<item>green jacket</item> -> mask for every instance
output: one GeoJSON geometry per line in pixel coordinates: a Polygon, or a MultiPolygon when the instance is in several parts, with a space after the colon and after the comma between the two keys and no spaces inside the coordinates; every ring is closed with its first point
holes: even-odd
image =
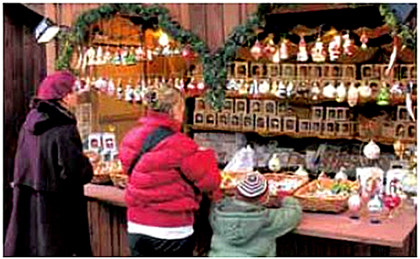
{"type": "Polygon", "coordinates": [[[298,201],[291,197],[286,197],[282,203],[282,207],[278,209],[268,209],[260,205],[256,205],[231,198],[225,199],[214,207],[210,215],[210,222],[213,229],[213,233],[209,255],[211,257],[260,257],[265,256],[272,257],[276,256],[276,238],[286,234],[295,228],[298,224],[302,215],[302,210],[298,201]]]}

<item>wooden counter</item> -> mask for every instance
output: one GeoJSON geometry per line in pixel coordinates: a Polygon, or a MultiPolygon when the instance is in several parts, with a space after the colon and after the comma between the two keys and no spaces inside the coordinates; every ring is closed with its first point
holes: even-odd
{"type": "MultiPolygon", "coordinates": [[[[415,242],[416,236],[416,211],[411,208],[405,207],[399,210],[394,218],[390,219],[386,219],[380,224],[370,224],[367,218],[363,218],[357,221],[351,220],[346,213],[340,214],[310,213],[303,213],[303,217],[300,224],[294,232],[285,236],[290,242],[290,236],[316,237],[316,239],[323,240],[340,241],[346,243],[353,243],[358,247],[366,250],[366,246],[383,247],[387,255],[403,255],[416,254],[416,246],[415,242]]],[[[92,201],[96,200],[109,205],[120,207],[119,210],[124,209],[125,205],[124,198],[124,190],[111,186],[104,186],[88,184],[85,187],[85,194],[92,201]]],[[[370,251],[362,251],[358,255],[373,255],[370,251]]],[[[299,255],[299,249],[294,245],[297,254],[294,255],[299,255]]],[[[357,254],[353,248],[349,254],[357,254]]],[[[91,218],[92,222],[98,219],[91,218]]],[[[307,251],[310,256],[312,251],[307,251]]],[[[287,250],[289,256],[291,250],[287,250]]],[[[282,236],[280,240],[286,239],[282,236]]],[[[299,242],[310,242],[307,240],[299,242]]]]}

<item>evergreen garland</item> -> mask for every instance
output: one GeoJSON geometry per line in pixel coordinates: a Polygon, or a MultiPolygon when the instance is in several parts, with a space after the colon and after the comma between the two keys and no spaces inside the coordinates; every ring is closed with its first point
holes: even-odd
{"type": "MultiPolygon", "coordinates": [[[[206,101],[212,104],[215,109],[219,110],[223,105],[225,94],[225,88],[227,77],[227,64],[235,60],[236,54],[240,47],[251,47],[257,39],[256,29],[265,27],[266,17],[275,10],[286,8],[299,8],[300,4],[259,4],[256,13],[249,16],[245,24],[237,26],[229,35],[223,47],[219,48],[214,55],[210,55],[207,45],[194,34],[191,32],[183,29],[178,22],[172,21],[167,9],[155,4],[150,5],[136,4],[105,4],[96,9],[90,10],[79,16],[70,32],[65,33],[60,36],[60,55],[57,60],[56,65],[57,69],[70,69],[70,59],[75,47],[81,46],[84,41],[84,37],[90,25],[102,19],[109,19],[116,13],[139,15],[145,20],[153,18],[157,18],[159,27],[169,34],[177,41],[183,45],[190,44],[192,48],[199,56],[203,63],[203,78],[205,83],[210,87],[205,96],[206,101]]],[[[409,29],[408,26],[399,22],[395,16],[389,8],[387,4],[380,4],[378,8],[386,23],[399,36],[403,39],[404,46],[414,49],[416,48],[416,33],[409,29]]],[[[350,8],[356,8],[360,6],[366,6],[366,4],[352,4],[350,8]]]]}

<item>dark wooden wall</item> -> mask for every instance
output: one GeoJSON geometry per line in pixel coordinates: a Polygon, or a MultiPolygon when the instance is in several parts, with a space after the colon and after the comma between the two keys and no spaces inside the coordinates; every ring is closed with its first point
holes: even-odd
{"type": "Polygon", "coordinates": [[[14,158],[19,130],[29,109],[29,102],[35,91],[36,87],[46,74],[46,61],[45,46],[39,45],[35,41],[30,24],[25,24],[26,22],[21,18],[23,5],[19,4],[3,4],[4,9],[4,36],[3,40],[4,46],[3,70],[4,80],[3,78],[4,92],[3,102],[4,108],[4,123],[3,127],[4,131],[3,140],[4,145],[3,184],[4,216],[4,234],[10,217],[12,192],[9,183],[13,178],[13,174],[14,158]]]}

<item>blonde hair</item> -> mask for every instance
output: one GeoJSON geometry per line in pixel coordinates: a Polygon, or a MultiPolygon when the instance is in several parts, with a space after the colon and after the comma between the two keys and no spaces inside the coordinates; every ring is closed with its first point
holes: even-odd
{"type": "Polygon", "coordinates": [[[146,93],[145,98],[147,108],[154,111],[159,112],[166,113],[172,115],[175,107],[184,101],[182,94],[179,90],[165,85],[165,86],[158,88],[152,88],[146,93]]]}

